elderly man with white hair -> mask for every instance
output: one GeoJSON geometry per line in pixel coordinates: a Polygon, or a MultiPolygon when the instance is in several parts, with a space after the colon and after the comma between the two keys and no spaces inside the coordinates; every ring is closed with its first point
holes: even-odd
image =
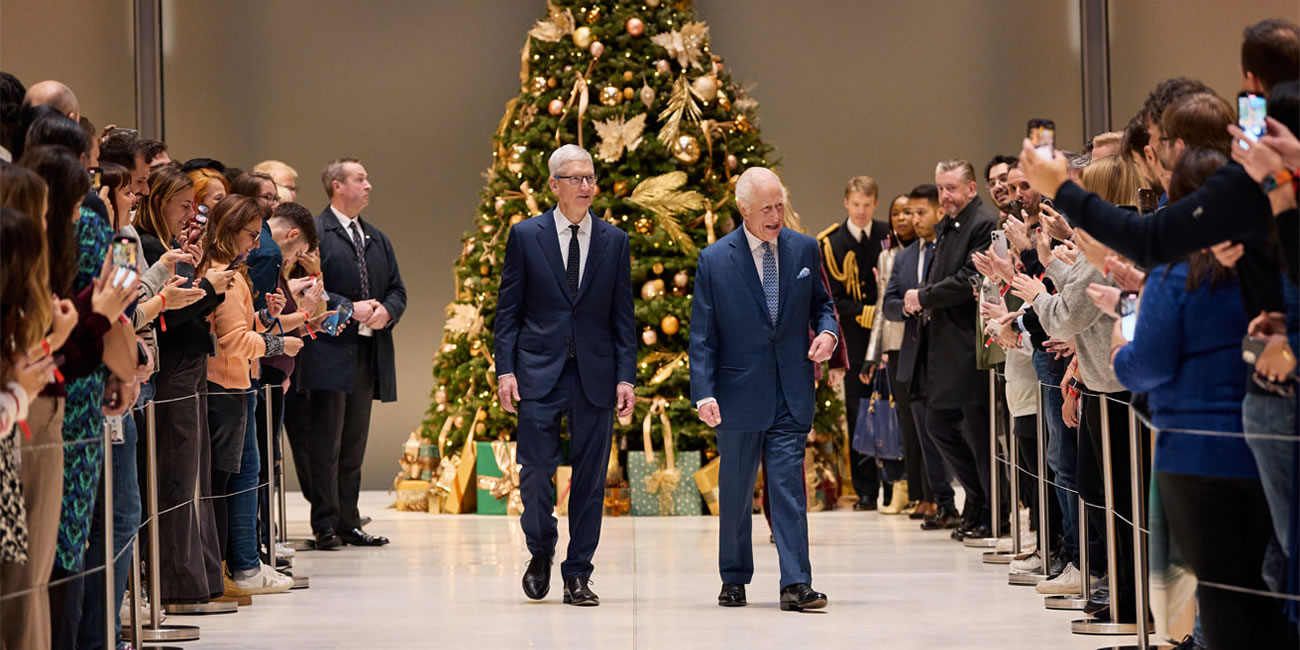
{"type": "Polygon", "coordinates": [[[570,436],[572,475],[569,497],[569,547],[561,568],[565,603],[577,606],[599,606],[599,597],[588,587],[601,527],[605,479],[615,413],[630,416],[635,402],[636,358],[635,318],[631,285],[629,240],[626,232],[593,216],[589,209],[597,188],[591,154],[576,145],[564,145],[549,157],[549,185],[559,205],[511,227],[500,284],[494,334],[499,400],[504,409],[517,415],[517,462],[521,463],[520,486],[524,507],[520,522],[532,557],[522,580],[525,596],[537,601],[549,592],[552,560],[558,538],[552,477],[561,461],[560,421],[563,416],[570,436]]]}
{"type": "Polygon", "coordinates": [[[721,464],[719,477],[720,533],[719,566],[723,586],[717,602],[724,608],[747,605],[745,590],[753,575],[752,522],[752,495],[759,463],[765,461],[773,530],[780,562],[780,608],[786,612],[826,607],[827,595],[812,590],[803,471],[804,443],[815,412],[814,366],[831,358],[839,337],[833,303],[820,278],[820,256],[816,239],[782,227],[786,201],[779,177],[767,168],[748,168],[736,183],[736,202],[745,223],[700,253],[696,272],[689,345],[692,400],[705,424],[716,429],[721,464]],[[810,330],[817,333],[809,347],[810,330]]]}

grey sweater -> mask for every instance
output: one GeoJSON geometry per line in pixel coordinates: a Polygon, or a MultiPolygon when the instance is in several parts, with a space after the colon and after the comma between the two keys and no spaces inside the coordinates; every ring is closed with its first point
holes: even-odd
{"type": "Polygon", "coordinates": [[[1115,319],[1100,311],[1085,292],[1090,283],[1109,284],[1108,280],[1081,256],[1072,267],[1054,258],[1047,267],[1047,276],[1052,279],[1058,290],[1057,295],[1039,294],[1033,302],[1033,307],[1045,331],[1054,338],[1065,340],[1073,338],[1076,346],[1080,378],[1089,390],[1104,393],[1121,392],[1126,389],[1118,380],[1110,362],[1110,344],[1115,319]]]}

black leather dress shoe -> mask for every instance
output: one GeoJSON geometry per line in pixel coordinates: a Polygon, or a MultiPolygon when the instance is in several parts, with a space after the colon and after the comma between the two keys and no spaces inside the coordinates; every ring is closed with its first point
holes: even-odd
{"type": "Polygon", "coordinates": [[[960,516],[953,509],[940,506],[934,515],[927,517],[921,525],[921,530],[936,530],[957,528],[961,521],[960,516]]]}
{"type": "Polygon", "coordinates": [[[724,607],[741,607],[747,605],[745,586],[741,584],[728,583],[722,585],[721,591],[718,597],[718,605],[724,607]]]}
{"type": "Polygon", "coordinates": [[[965,533],[962,539],[972,538],[973,539],[984,539],[992,537],[991,527],[987,525],[979,525],[965,531],[965,533]]]}
{"type": "Polygon", "coordinates": [[[357,546],[380,546],[388,544],[389,540],[385,537],[379,536],[372,536],[359,528],[355,528],[350,530],[339,533],[339,538],[346,544],[357,546]]]}
{"type": "Polygon", "coordinates": [[[867,500],[860,500],[853,505],[853,511],[874,511],[878,508],[876,500],[867,500]]]}
{"type": "Polygon", "coordinates": [[[531,600],[541,600],[548,594],[550,585],[552,564],[553,558],[549,555],[534,555],[530,561],[522,579],[522,584],[525,595],[531,600]]]}
{"type": "Polygon", "coordinates": [[[343,540],[337,535],[333,529],[327,528],[315,534],[314,547],[317,550],[330,550],[335,549],[343,545],[343,540]]]}
{"type": "Polygon", "coordinates": [[[599,597],[589,589],[589,579],[584,577],[577,576],[573,576],[565,579],[563,602],[569,604],[576,606],[597,606],[600,604],[599,597]]]}
{"type": "Polygon", "coordinates": [[[828,600],[826,595],[813,590],[809,584],[801,583],[788,586],[781,591],[780,600],[780,609],[784,611],[801,611],[811,609],[820,609],[826,607],[828,600]]]}

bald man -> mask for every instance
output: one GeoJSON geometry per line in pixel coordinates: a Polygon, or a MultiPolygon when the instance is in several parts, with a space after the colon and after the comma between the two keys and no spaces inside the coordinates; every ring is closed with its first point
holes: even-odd
{"type": "Polygon", "coordinates": [[[63,83],[53,80],[46,80],[37,83],[29,88],[24,98],[24,107],[46,105],[52,106],[73,120],[79,122],[81,117],[78,99],[71,89],[63,83]]]}

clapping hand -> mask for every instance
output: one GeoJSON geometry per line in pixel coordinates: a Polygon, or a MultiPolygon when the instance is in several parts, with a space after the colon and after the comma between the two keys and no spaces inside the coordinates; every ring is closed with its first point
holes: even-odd
{"type": "Polygon", "coordinates": [[[1046,289],[1045,285],[1042,281],[1022,273],[1013,278],[1011,283],[1012,289],[1012,293],[1023,300],[1028,303],[1032,303],[1039,293],[1046,293],[1046,289]]]}
{"type": "Polygon", "coordinates": [[[1052,238],[1063,241],[1071,239],[1074,233],[1064,217],[1051,206],[1046,203],[1042,203],[1040,207],[1040,220],[1045,227],[1047,232],[1052,238]]]}
{"type": "Polygon", "coordinates": [[[1086,290],[1087,295],[1091,298],[1094,304],[1105,314],[1113,318],[1118,318],[1117,306],[1121,295],[1121,291],[1118,287],[1097,283],[1091,283],[1086,290]]]}
{"type": "Polygon", "coordinates": [[[1108,256],[1105,261],[1106,269],[1115,283],[1124,290],[1135,292],[1140,291],[1144,285],[1146,276],[1127,260],[1118,256],[1108,256]]]}
{"type": "Polygon", "coordinates": [[[1067,266],[1073,266],[1077,260],[1080,250],[1068,241],[1053,248],[1052,252],[1053,256],[1067,266]]]}
{"type": "Polygon", "coordinates": [[[1010,215],[1006,220],[1003,227],[1006,234],[1008,243],[1011,248],[1018,253],[1033,248],[1033,242],[1029,235],[1028,226],[1021,219],[1014,215],[1010,215]]]}

